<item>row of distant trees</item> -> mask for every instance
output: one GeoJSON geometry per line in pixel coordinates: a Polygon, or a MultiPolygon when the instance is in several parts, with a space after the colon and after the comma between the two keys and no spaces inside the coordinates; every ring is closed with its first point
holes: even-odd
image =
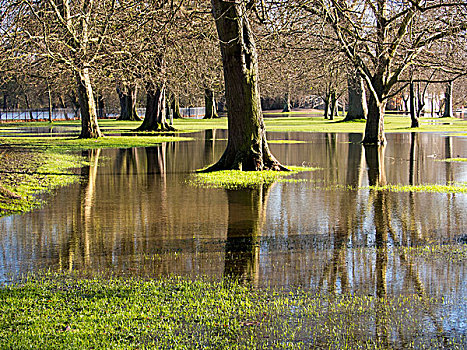
{"type": "MultiPolygon", "coordinates": [[[[146,121],[143,130],[165,130],[169,128],[163,118],[167,101],[175,108],[179,101],[185,106],[205,103],[211,111],[213,97],[224,95],[224,84],[218,39],[210,1],[200,0],[101,0],[24,0],[20,1],[0,0],[2,10],[0,39],[1,43],[0,76],[3,95],[0,107],[13,104],[27,108],[47,103],[60,107],[71,106],[82,111],[82,137],[98,137],[96,104],[115,104],[118,98],[122,119],[136,120],[136,103],[146,107],[146,121]]],[[[347,102],[351,119],[370,115],[366,137],[368,142],[380,142],[385,138],[381,123],[387,101],[398,95],[411,96],[412,125],[416,127],[425,94],[430,93],[454,95],[455,102],[465,105],[465,85],[467,41],[465,36],[467,16],[465,1],[410,0],[397,2],[382,0],[283,0],[231,1],[231,6],[243,5],[253,31],[259,58],[260,87],[263,97],[283,100],[284,111],[290,109],[291,104],[312,95],[322,96],[325,103],[325,116],[333,116],[337,98],[347,102]],[[456,89],[449,88],[454,81],[456,89]]]]}

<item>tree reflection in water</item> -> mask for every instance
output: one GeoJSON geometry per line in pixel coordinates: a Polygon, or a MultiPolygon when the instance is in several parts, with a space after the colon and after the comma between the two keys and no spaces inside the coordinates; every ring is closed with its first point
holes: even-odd
{"type": "Polygon", "coordinates": [[[228,224],[225,248],[225,260],[224,275],[230,277],[250,281],[257,286],[258,278],[259,237],[265,217],[268,195],[270,189],[270,185],[263,185],[257,188],[240,190],[227,190],[228,206],[228,224]]]}

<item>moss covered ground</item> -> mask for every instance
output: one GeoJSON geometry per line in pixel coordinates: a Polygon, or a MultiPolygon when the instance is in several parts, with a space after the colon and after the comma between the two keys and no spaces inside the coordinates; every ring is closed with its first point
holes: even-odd
{"type": "Polygon", "coordinates": [[[462,349],[466,340],[463,334],[440,334],[427,326],[431,321],[426,318],[427,310],[435,311],[440,304],[448,305],[451,301],[447,299],[439,300],[413,294],[382,298],[370,295],[318,295],[302,289],[286,290],[257,289],[228,280],[214,281],[201,278],[192,280],[176,277],[166,277],[150,280],[94,277],[79,279],[64,275],[47,274],[37,276],[0,289],[0,348],[5,349],[267,349],[386,349],[392,348],[417,349],[434,349],[439,348],[462,349]]]}

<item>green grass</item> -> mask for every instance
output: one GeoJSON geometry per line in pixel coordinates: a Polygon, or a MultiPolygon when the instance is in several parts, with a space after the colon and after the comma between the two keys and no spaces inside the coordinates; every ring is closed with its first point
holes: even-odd
{"type": "Polygon", "coordinates": [[[296,167],[292,166],[288,167],[291,171],[290,172],[266,170],[264,171],[251,171],[229,170],[204,173],[197,173],[190,176],[188,183],[198,187],[213,188],[235,189],[244,188],[253,188],[264,185],[271,184],[275,182],[294,182],[305,181],[305,180],[289,178],[289,176],[305,171],[313,171],[317,168],[307,167],[296,167]]]}
{"type": "Polygon", "coordinates": [[[103,278],[74,279],[73,276],[51,274],[32,277],[20,283],[0,288],[0,348],[5,349],[258,349],[357,349],[410,348],[462,348],[466,341],[465,336],[441,337],[426,329],[433,324],[426,316],[426,308],[449,303],[449,299],[424,298],[410,294],[398,297],[379,298],[365,295],[317,295],[298,288],[291,291],[266,289],[259,290],[231,281],[211,281],[202,278],[191,280],[175,277],[167,277],[154,280],[103,278]],[[391,334],[397,334],[399,339],[396,344],[391,334]],[[375,336],[374,325],[379,325],[379,331],[375,336]],[[403,344],[401,339],[410,340],[403,344]]]}
{"type": "MultiPolygon", "coordinates": [[[[343,117],[337,117],[332,121],[317,116],[307,117],[294,117],[292,113],[290,117],[270,118],[265,118],[266,129],[269,131],[279,131],[283,132],[292,131],[315,132],[342,132],[363,133],[365,128],[365,120],[360,120],[347,122],[343,122],[343,117]]],[[[385,120],[385,132],[467,132],[467,121],[457,118],[420,118],[421,127],[417,128],[410,128],[410,117],[386,115],[385,120]]],[[[180,132],[189,132],[200,131],[210,129],[227,129],[227,117],[208,120],[200,119],[178,119],[174,120],[174,127],[180,132]]],[[[130,132],[136,129],[142,122],[133,122],[110,120],[99,120],[99,125],[105,130],[115,132],[130,132]]],[[[8,123],[2,124],[2,129],[5,130],[11,127],[48,126],[63,126],[79,128],[79,121],[58,121],[51,124],[47,122],[17,123],[8,123]]]]}
{"type": "Polygon", "coordinates": [[[191,138],[185,137],[163,136],[153,135],[155,136],[112,136],[96,139],[79,139],[75,137],[24,137],[0,138],[0,144],[5,144],[11,146],[26,148],[38,148],[56,150],[77,150],[103,148],[119,148],[142,147],[147,147],[154,146],[163,142],[177,142],[191,140],[191,138]]]}
{"type": "Polygon", "coordinates": [[[68,185],[79,181],[79,177],[68,169],[80,167],[86,164],[83,158],[79,156],[70,154],[58,154],[48,151],[4,151],[0,156],[0,216],[10,215],[17,213],[24,213],[40,206],[45,202],[37,196],[41,193],[48,193],[59,187],[68,185]]]}

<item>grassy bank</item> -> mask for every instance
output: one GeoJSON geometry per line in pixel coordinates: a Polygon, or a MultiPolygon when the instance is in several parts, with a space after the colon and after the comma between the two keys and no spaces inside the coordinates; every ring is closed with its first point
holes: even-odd
{"type": "Polygon", "coordinates": [[[381,298],[365,295],[316,295],[297,288],[293,291],[259,290],[230,281],[217,282],[199,279],[193,281],[175,277],[150,280],[98,279],[75,280],[65,276],[49,275],[0,289],[0,348],[5,349],[172,349],[256,349],[263,348],[286,349],[301,349],[318,348],[347,349],[427,348],[462,348],[465,344],[465,336],[456,334],[440,335],[435,330],[427,331],[427,325],[432,321],[426,318],[427,308],[433,312],[437,305],[451,303],[448,299],[439,300],[415,295],[381,298]]]}

